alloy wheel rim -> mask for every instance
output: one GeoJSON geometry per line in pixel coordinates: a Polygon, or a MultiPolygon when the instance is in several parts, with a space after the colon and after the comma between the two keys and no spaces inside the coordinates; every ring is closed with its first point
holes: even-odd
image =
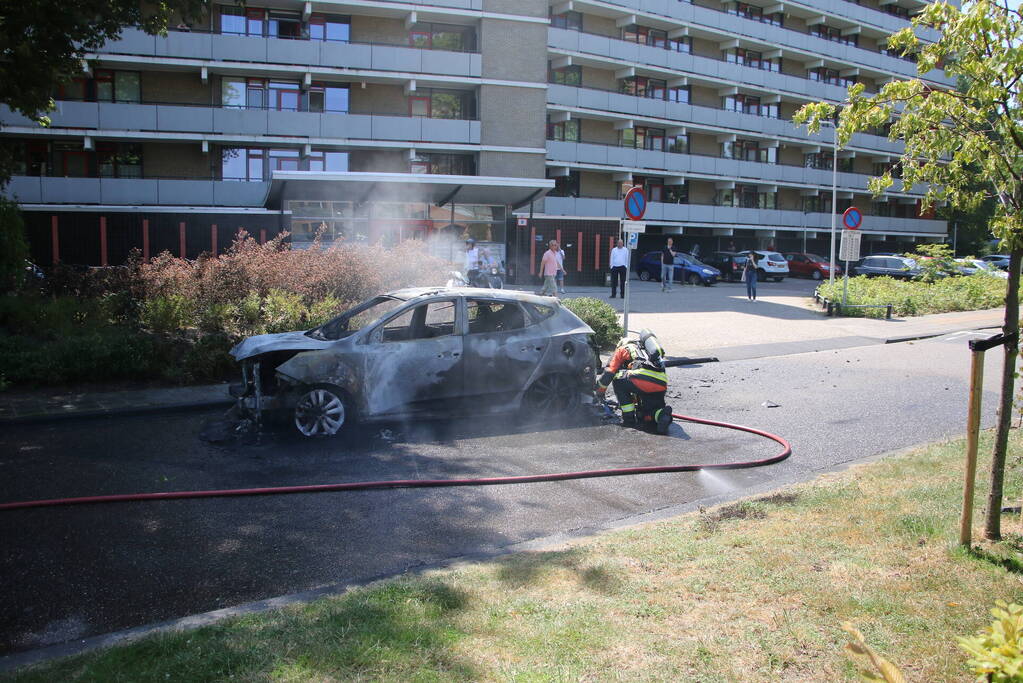
{"type": "Polygon", "coordinates": [[[344,424],[346,415],[344,405],[340,398],[330,391],[322,389],[316,389],[305,394],[296,405],[295,414],[295,424],[300,433],[306,436],[328,436],[336,434],[344,424]]]}

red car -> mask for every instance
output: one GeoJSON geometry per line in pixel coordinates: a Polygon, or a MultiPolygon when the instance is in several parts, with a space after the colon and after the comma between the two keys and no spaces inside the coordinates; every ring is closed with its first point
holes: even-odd
{"type": "MultiPolygon", "coordinates": [[[[828,259],[809,253],[788,252],[783,254],[789,266],[791,275],[805,276],[817,280],[828,278],[830,274],[830,267],[828,259]]],[[[836,262],[835,267],[835,277],[843,275],[841,265],[836,262]]]]}

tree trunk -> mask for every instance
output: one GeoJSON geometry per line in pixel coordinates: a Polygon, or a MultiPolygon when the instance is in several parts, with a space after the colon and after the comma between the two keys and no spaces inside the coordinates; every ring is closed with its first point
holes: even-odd
{"type": "MultiPolygon", "coordinates": [[[[1004,474],[1007,446],[1013,408],[1015,369],[1019,346],[1018,338],[1004,346],[1004,362],[1002,374],[1001,391],[992,462],[985,532],[985,537],[990,540],[1001,540],[1000,527],[1004,474]]],[[[1023,248],[1015,248],[1011,251],[1005,303],[1005,312],[1003,332],[1006,336],[1018,334],[1019,329],[1019,285],[1021,261],[1023,261],[1023,248]]]]}

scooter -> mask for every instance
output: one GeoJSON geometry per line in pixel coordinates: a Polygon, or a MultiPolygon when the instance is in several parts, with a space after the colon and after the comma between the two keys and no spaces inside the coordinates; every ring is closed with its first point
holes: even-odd
{"type": "Polygon", "coordinates": [[[503,289],[503,270],[497,266],[492,266],[479,270],[471,279],[459,271],[450,271],[446,285],[449,287],[472,287],[498,289],[503,289]]]}

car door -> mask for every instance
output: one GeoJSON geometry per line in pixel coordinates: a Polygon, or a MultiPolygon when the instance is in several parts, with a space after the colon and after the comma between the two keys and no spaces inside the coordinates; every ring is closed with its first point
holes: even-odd
{"type": "Polygon", "coordinates": [[[466,398],[478,407],[495,407],[513,399],[531,376],[546,351],[550,338],[542,325],[534,324],[519,302],[485,297],[466,297],[467,332],[465,338],[465,356],[466,398]]]}
{"type": "Polygon", "coordinates": [[[378,324],[369,334],[365,354],[365,383],[362,388],[370,417],[425,411],[449,412],[450,402],[460,400],[464,392],[465,365],[459,299],[452,297],[434,300],[403,309],[378,324]]]}

